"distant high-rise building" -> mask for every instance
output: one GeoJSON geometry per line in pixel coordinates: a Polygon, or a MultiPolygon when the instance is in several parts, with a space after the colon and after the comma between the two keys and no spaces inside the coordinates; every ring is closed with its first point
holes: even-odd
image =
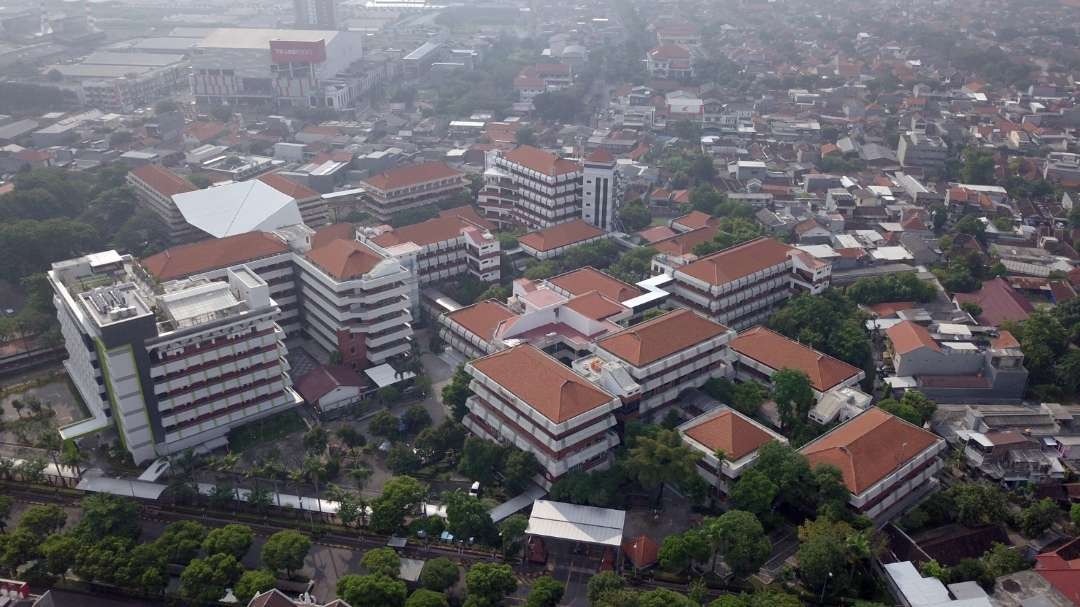
{"type": "Polygon", "coordinates": [[[331,30],[338,29],[338,0],[294,0],[295,16],[295,23],[297,27],[331,30]]]}

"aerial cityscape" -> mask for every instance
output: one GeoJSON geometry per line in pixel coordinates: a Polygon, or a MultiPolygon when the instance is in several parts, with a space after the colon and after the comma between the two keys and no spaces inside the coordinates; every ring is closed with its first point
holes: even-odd
{"type": "Polygon", "coordinates": [[[244,0],[6,0],[0,3],[0,607],[1080,607],[1080,0],[244,0]]]}

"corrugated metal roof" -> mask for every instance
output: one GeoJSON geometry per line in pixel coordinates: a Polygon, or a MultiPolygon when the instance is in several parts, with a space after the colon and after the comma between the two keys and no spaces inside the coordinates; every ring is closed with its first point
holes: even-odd
{"type": "Polygon", "coordinates": [[[625,511],[593,507],[543,500],[534,502],[526,534],[612,546],[617,547],[621,546],[626,515],[625,511]]]}

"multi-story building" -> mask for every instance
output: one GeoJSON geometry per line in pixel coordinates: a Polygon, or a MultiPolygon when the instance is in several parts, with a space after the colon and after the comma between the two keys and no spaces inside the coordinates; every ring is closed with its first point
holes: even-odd
{"type": "Polygon", "coordinates": [[[591,225],[582,219],[575,219],[523,235],[518,240],[519,245],[525,254],[540,260],[555,258],[565,253],[571,248],[599,240],[610,236],[601,229],[591,225]]]}
{"type": "Polygon", "coordinates": [[[756,421],[725,405],[696,417],[682,424],[678,429],[684,443],[702,455],[697,464],[697,473],[721,494],[728,494],[731,487],[756,460],[758,448],[771,441],[787,444],[786,438],[756,421]]]}
{"type": "Polygon", "coordinates": [[[623,398],[625,407],[621,413],[633,417],[656,416],[659,410],[675,401],[680,393],[687,389],[702,386],[709,378],[730,375],[731,363],[728,345],[735,336],[735,332],[689,310],[676,310],[596,341],[594,351],[596,356],[603,361],[622,365],[635,385],[628,393],[615,386],[626,383],[619,375],[610,373],[611,366],[599,365],[589,358],[575,363],[585,374],[595,368],[598,383],[623,398]],[[613,377],[618,383],[610,383],[607,376],[613,377]]]}
{"type": "Polygon", "coordinates": [[[186,179],[159,165],[148,164],[138,167],[127,174],[126,181],[135,194],[137,205],[158,217],[168,230],[172,238],[183,236],[190,229],[172,198],[175,195],[194,191],[198,189],[186,179]]]}
{"type": "Polygon", "coordinates": [[[647,52],[645,60],[647,70],[651,78],[673,80],[690,80],[694,78],[695,71],[693,54],[685,47],[674,44],[666,44],[654,48],[647,52]]]}
{"type": "Polygon", "coordinates": [[[220,239],[208,239],[194,243],[175,246],[141,260],[142,267],[160,283],[195,277],[222,281],[226,276],[229,268],[243,264],[258,275],[268,284],[270,297],[279,305],[280,313],[276,321],[290,338],[301,331],[299,301],[296,287],[292,253],[286,242],[275,234],[263,232],[250,232],[220,239]]]}
{"type": "Polygon", "coordinates": [[[613,429],[616,424],[614,412],[621,406],[620,399],[603,390],[531,345],[524,344],[472,361],[464,367],[472,378],[470,385],[473,394],[467,401],[468,413],[462,421],[469,430],[480,437],[514,445],[533,454],[541,464],[542,472],[536,480],[547,488],[570,471],[601,469],[610,464],[612,449],[620,442],[613,429]]]}
{"type": "Polygon", "coordinates": [[[533,229],[541,229],[582,217],[582,186],[583,170],[580,163],[531,146],[522,145],[509,152],[492,151],[487,154],[483,188],[480,193],[478,203],[486,217],[500,226],[515,225],[533,229]]]}
{"type": "Polygon", "coordinates": [[[468,193],[468,184],[464,174],[441,162],[427,162],[398,167],[367,178],[363,182],[366,205],[369,212],[380,220],[386,221],[395,213],[437,203],[455,197],[462,196],[468,193]]]}
{"type": "Polygon", "coordinates": [[[338,30],[338,0],[294,0],[295,25],[300,28],[307,28],[325,30],[338,30]]]}
{"type": "Polygon", "coordinates": [[[754,381],[768,385],[776,372],[785,369],[793,369],[805,373],[817,398],[832,390],[857,386],[865,377],[865,372],[860,369],[761,326],[741,332],[731,343],[731,349],[737,355],[734,367],[736,377],[743,381],[754,381]]]}
{"type": "Polygon", "coordinates": [[[885,357],[892,365],[895,377],[887,380],[894,385],[917,389],[931,399],[947,402],[1019,402],[1026,389],[1028,372],[1024,365],[1024,354],[1017,339],[1009,331],[1000,331],[997,335],[973,334],[965,325],[933,324],[928,328],[907,319],[889,327],[885,332],[889,343],[885,357]]]}
{"type": "Polygon", "coordinates": [[[948,157],[948,147],[942,138],[928,135],[921,132],[909,131],[901,136],[898,144],[897,157],[902,167],[915,167],[927,170],[934,170],[938,171],[943,168],[948,157]]]}
{"type": "Polygon", "coordinates": [[[363,32],[321,30],[234,28],[215,29],[196,44],[192,58],[191,89],[198,104],[211,104],[314,107],[343,110],[355,107],[362,85],[362,78],[347,74],[351,65],[362,59],[363,32]]]}
{"type": "Polygon", "coordinates": [[[292,390],[283,332],[275,321],[280,312],[265,281],[243,264],[227,269],[223,280],[193,279],[156,284],[133,258],[109,251],[53,264],[48,275],[68,356],[64,367],[93,416],[90,420],[60,429],[66,439],[114,425],[122,443],[137,464],[190,448],[209,449],[226,444],[230,429],[299,404],[302,399],[292,390]]]}
{"type": "Polygon", "coordinates": [[[415,276],[396,260],[383,255],[364,244],[351,239],[337,238],[324,243],[303,236],[293,243],[299,290],[303,305],[303,319],[305,334],[320,346],[331,352],[340,352],[343,364],[359,369],[385,362],[390,358],[410,351],[412,335],[410,304],[410,294],[416,292],[415,276]]]}
{"type": "Polygon", "coordinates": [[[1045,179],[1059,182],[1067,185],[1073,187],[1080,183],[1080,154],[1060,152],[1052,152],[1048,156],[1044,166],[1043,175],[1045,179]]]}
{"type": "Polygon", "coordinates": [[[872,408],[837,427],[800,449],[812,467],[823,464],[834,466],[841,472],[844,483],[850,493],[849,506],[858,513],[880,522],[896,517],[915,504],[938,485],[935,475],[943,466],[940,455],[946,448],[945,440],[930,432],[907,422],[878,408],[872,408]]]}
{"type": "Polygon", "coordinates": [[[139,108],[150,106],[159,100],[173,96],[180,89],[186,89],[188,85],[187,79],[188,65],[183,55],[153,53],[100,51],[90,54],[77,63],[62,63],[46,67],[43,71],[47,73],[54,71],[62,75],[67,82],[78,83],[78,95],[83,106],[111,112],[129,113],[139,108]]]}
{"type": "Polygon", "coordinates": [[[623,186],[613,155],[599,147],[584,159],[582,219],[604,231],[614,231],[618,220],[619,206],[622,200],[622,190],[623,186]]]}
{"type": "Polygon", "coordinates": [[[832,266],[801,251],[770,238],[759,238],[709,255],[673,270],[672,301],[677,305],[694,310],[718,322],[738,330],[744,329],[762,322],[787,300],[800,290],[817,294],[829,287],[832,266]]]}
{"type": "MultiPolygon", "coordinates": [[[[438,217],[416,224],[394,229],[384,225],[372,228],[362,228],[357,232],[360,241],[387,256],[395,259],[415,274],[419,286],[457,278],[467,273],[484,282],[497,282],[500,277],[500,243],[492,233],[493,225],[478,215],[472,207],[465,206],[442,211],[438,217]]],[[[419,304],[419,293],[413,296],[414,310],[419,304]]]]}
{"type": "Polygon", "coordinates": [[[514,80],[514,87],[518,92],[520,99],[527,101],[542,93],[558,91],[571,87],[573,83],[573,72],[570,64],[540,64],[525,66],[514,80]]]}

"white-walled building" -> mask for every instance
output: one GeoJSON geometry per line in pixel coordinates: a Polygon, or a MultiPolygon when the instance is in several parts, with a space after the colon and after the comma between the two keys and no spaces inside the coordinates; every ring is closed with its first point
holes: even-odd
{"type": "Polygon", "coordinates": [[[618,398],[602,390],[559,362],[526,343],[467,363],[465,369],[473,379],[470,386],[474,394],[467,401],[468,412],[463,422],[472,433],[487,439],[514,445],[535,455],[543,468],[538,482],[547,488],[570,471],[601,469],[610,464],[612,450],[620,441],[614,430],[616,423],[614,413],[622,404],[618,398]]]}
{"type": "Polygon", "coordinates": [[[787,444],[786,438],[756,421],[725,405],[702,414],[682,424],[678,429],[684,443],[702,455],[697,464],[698,474],[721,494],[728,494],[732,485],[755,461],[760,447],[771,441],[787,444]],[[718,453],[723,453],[723,461],[719,460],[718,453]]]}
{"type": "Polygon", "coordinates": [[[770,238],[759,238],[706,256],[673,271],[672,301],[677,305],[697,311],[716,321],[739,330],[761,323],[792,296],[801,291],[819,294],[828,287],[831,277],[831,265],[797,249],[770,238]]]}
{"type": "Polygon", "coordinates": [[[433,204],[468,193],[468,185],[464,174],[441,162],[425,162],[416,164],[400,166],[367,178],[363,182],[367,209],[373,215],[383,221],[389,220],[392,214],[433,204]]]}
{"type": "Polygon", "coordinates": [[[192,94],[199,104],[241,104],[346,109],[356,106],[361,88],[359,80],[344,76],[349,67],[362,58],[363,32],[319,30],[235,28],[214,29],[196,44],[192,57],[192,94]]]}
{"type": "Polygon", "coordinates": [[[599,147],[584,159],[582,219],[594,226],[606,232],[615,230],[622,198],[622,184],[620,174],[616,167],[616,159],[608,152],[599,147]]]}
{"type": "Polygon", "coordinates": [[[133,258],[108,251],[54,264],[48,275],[68,355],[64,365],[93,418],[61,429],[61,437],[70,438],[114,425],[122,443],[138,464],[190,448],[207,449],[224,445],[230,429],[299,404],[302,399],[292,390],[282,328],[275,322],[280,312],[265,281],[244,265],[228,268],[222,280],[194,279],[155,284],[133,258]]]}
{"type": "Polygon", "coordinates": [[[479,195],[479,204],[485,217],[501,226],[515,225],[533,229],[541,229],[582,217],[581,201],[583,169],[579,162],[559,157],[549,152],[530,146],[522,145],[508,152],[494,151],[487,153],[484,186],[479,195]]]}

